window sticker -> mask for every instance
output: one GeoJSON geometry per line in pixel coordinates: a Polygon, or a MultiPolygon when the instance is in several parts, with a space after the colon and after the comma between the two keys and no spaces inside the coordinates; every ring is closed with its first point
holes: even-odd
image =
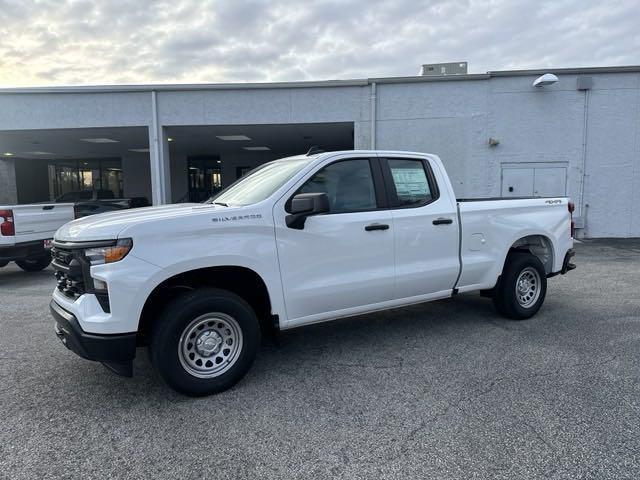
{"type": "Polygon", "coordinates": [[[398,196],[401,198],[406,198],[425,197],[429,195],[428,184],[424,169],[421,166],[417,168],[412,168],[392,169],[392,174],[398,196]]]}

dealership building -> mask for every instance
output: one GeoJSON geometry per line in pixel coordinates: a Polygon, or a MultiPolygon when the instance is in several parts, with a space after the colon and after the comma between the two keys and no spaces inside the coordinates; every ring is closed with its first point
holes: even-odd
{"type": "Polygon", "coordinates": [[[85,190],[110,191],[113,197],[146,197],[154,204],[204,200],[253,168],[272,159],[303,153],[313,145],[325,150],[366,149],[404,150],[434,153],[443,159],[458,197],[569,195],[575,202],[579,237],[640,237],[640,66],[489,72],[485,74],[428,74],[413,77],[282,83],[54,87],[0,89],[0,205],[49,201],[70,193],[85,190]],[[553,73],[558,79],[533,85],[545,73],[553,73]]]}

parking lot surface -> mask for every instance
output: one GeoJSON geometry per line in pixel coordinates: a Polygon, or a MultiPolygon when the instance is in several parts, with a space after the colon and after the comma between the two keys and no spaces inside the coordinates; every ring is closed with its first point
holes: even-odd
{"type": "Polygon", "coordinates": [[[602,241],[576,244],[578,270],[550,280],[546,302],[536,318],[522,322],[507,321],[495,314],[489,300],[472,295],[294,330],[281,335],[277,341],[265,340],[253,369],[232,391],[202,399],[186,398],[166,388],[152,370],[144,350],[139,348],[132,379],[117,377],[97,363],[85,361],[65,349],[55,336],[47,305],[55,283],[50,269],[35,274],[23,272],[12,264],[0,270],[0,477],[11,478],[360,478],[364,479],[393,478],[583,478],[640,479],[640,240],[602,241]]]}

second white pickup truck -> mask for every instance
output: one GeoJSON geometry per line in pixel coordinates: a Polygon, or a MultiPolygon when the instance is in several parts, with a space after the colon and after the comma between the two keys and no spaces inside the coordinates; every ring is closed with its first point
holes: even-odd
{"type": "Polygon", "coordinates": [[[10,261],[14,261],[23,270],[32,272],[44,269],[51,263],[51,256],[50,251],[53,235],[60,226],[74,219],[74,205],[70,203],[51,203],[47,204],[37,204],[0,206],[0,268],[6,266],[10,261]]]}
{"type": "Polygon", "coordinates": [[[440,159],[436,155],[389,151],[344,151],[284,158],[259,167],[204,204],[171,205],[78,219],[61,227],[55,235],[53,253],[58,284],[51,303],[56,333],[66,346],[84,358],[99,361],[120,374],[131,375],[136,346],[148,345],[153,365],[172,388],[190,395],[205,395],[226,390],[244,377],[256,355],[262,333],[448,297],[462,292],[479,291],[492,298],[498,312],[511,319],[527,319],[536,313],[544,301],[548,278],[572,270],[573,238],[572,205],[567,198],[457,200],[440,159]]]}

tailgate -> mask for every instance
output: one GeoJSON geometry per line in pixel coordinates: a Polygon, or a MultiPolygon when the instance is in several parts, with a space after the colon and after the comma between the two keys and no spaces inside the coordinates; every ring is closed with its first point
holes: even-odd
{"type": "Polygon", "coordinates": [[[74,206],[70,203],[49,204],[17,205],[13,207],[16,242],[21,241],[21,236],[26,236],[37,235],[41,238],[52,238],[56,230],[61,226],[74,219],[74,206]]]}

